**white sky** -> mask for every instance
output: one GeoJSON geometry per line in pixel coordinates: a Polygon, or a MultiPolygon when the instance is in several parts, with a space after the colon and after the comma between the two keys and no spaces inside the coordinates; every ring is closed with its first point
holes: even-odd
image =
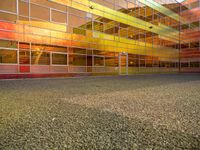
{"type": "Polygon", "coordinates": [[[185,0],[176,0],[179,2],[183,2],[185,0]]]}

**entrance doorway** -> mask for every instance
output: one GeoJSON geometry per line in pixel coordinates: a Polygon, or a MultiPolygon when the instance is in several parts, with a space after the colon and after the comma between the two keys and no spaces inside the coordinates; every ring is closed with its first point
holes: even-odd
{"type": "Polygon", "coordinates": [[[123,53],[119,53],[119,74],[122,75],[128,75],[128,53],[122,52],[123,53]]]}
{"type": "Polygon", "coordinates": [[[19,72],[22,73],[29,73],[30,71],[30,51],[20,50],[19,53],[19,72]]]}

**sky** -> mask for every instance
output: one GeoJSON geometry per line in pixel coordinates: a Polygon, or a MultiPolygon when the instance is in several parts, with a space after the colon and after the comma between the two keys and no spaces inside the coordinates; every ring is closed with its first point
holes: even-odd
{"type": "Polygon", "coordinates": [[[183,2],[185,0],[176,0],[179,2],[183,2]]]}

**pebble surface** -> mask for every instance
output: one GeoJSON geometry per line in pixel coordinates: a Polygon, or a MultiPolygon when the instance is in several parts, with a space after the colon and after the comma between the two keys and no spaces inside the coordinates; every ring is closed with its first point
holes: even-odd
{"type": "Polygon", "coordinates": [[[0,150],[37,149],[47,150],[51,149],[55,150],[66,149],[109,149],[121,150],[132,149],[143,149],[147,150],[156,149],[160,150],[165,149],[200,149],[200,74],[173,74],[169,75],[141,75],[113,77],[93,77],[71,78],[39,79],[11,80],[0,80],[0,150]]]}

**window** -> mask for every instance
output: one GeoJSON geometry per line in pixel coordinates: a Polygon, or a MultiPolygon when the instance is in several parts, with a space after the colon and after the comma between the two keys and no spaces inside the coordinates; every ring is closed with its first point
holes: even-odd
{"type": "Polygon", "coordinates": [[[183,24],[181,27],[182,30],[189,29],[189,24],[183,24]]]}
{"type": "Polygon", "coordinates": [[[83,11],[77,9],[71,8],[73,7],[68,7],[68,11],[69,13],[74,15],[77,16],[84,18],[85,18],[87,13],[83,11]]]}
{"type": "Polygon", "coordinates": [[[114,22],[112,23],[105,23],[103,27],[104,31],[104,33],[110,34],[114,34],[118,33],[119,29],[120,28],[116,25],[118,24],[114,22]]]}
{"type": "Polygon", "coordinates": [[[31,0],[32,3],[37,3],[37,4],[45,7],[49,7],[54,9],[66,12],[67,11],[67,7],[58,3],[54,3],[49,0],[31,0]]]}
{"type": "Polygon", "coordinates": [[[70,65],[79,66],[86,66],[86,56],[85,55],[81,55],[71,54],[69,56],[69,63],[70,65]]]}
{"type": "Polygon", "coordinates": [[[17,15],[5,13],[4,12],[0,12],[0,20],[3,20],[11,22],[15,22],[17,19],[17,15]]]}
{"type": "Polygon", "coordinates": [[[183,44],[181,44],[181,48],[183,49],[184,48],[189,48],[189,44],[187,43],[183,44]]]}
{"type": "Polygon", "coordinates": [[[72,53],[82,54],[86,54],[86,49],[76,48],[71,48],[73,47],[69,48],[69,52],[72,53]]]}
{"type": "Polygon", "coordinates": [[[51,21],[59,23],[62,23],[66,24],[67,22],[67,14],[59,11],[53,10],[51,12],[51,18],[52,16],[51,21]]]}
{"type": "Polygon", "coordinates": [[[30,44],[29,43],[25,43],[19,42],[19,49],[25,49],[29,50],[30,48],[30,44]]]}
{"type": "Polygon", "coordinates": [[[19,63],[22,64],[30,64],[30,51],[23,51],[25,50],[19,52],[19,63]]]}
{"type": "Polygon", "coordinates": [[[24,1],[19,0],[19,15],[28,16],[29,16],[29,4],[26,2],[22,2],[24,1]]]}
{"type": "Polygon", "coordinates": [[[182,5],[181,8],[182,11],[188,10],[188,8],[186,6],[182,5]]]}
{"type": "Polygon", "coordinates": [[[32,44],[31,48],[33,49],[31,50],[43,50],[47,51],[60,52],[65,52],[65,54],[68,50],[68,48],[67,47],[55,46],[40,44],[32,44]]]}
{"type": "Polygon", "coordinates": [[[114,7],[114,0],[93,0],[94,2],[109,8],[113,9],[114,7]],[[113,1],[113,2],[112,3],[112,1],[113,1]]]}
{"type": "Polygon", "coordinates": [[[34,44],[32,44],[31,47],[32,50],[38,50],[36,51],[46,50],[46,45],[34,44]]]}
{"type": "Polygon", "coordinates": [[[104,26],[102,22],[100,22],[94,21],[93,24],[93,30],[103,32],[104,28],[103,30],[104,26]]]}
{"type": "Polygon", "coordinates": [[[0,40],[0,47],[11,48],[17,48],[18,47],[18,43],[15,41],[4,40],[0,40]]]}
{"type": "Polygon", "coordinates": [[[164,61],[160,61],[159,63],[159,67],[166,67],[166,62],[164,61]]]}
{"type": "Polygon", "coordinates": [[[191,43],[190,44],[190,48],[196,48],[200,47],[200,43],[198,42],[193,42],[191,43]]]}
{"type": "Polygon", "coordinates": [[[16,13],[16,0],[1,0],[0,3],[0,10],[2,10],[16,13]]]}
{"type": "Polygon", "coordinates": [[[119,7],[123,8],[127,9],[128,5],[126,0],[117,0],[115,1],[116,5],[121,6],[119,7]]]}
{"type": "Polygon", "coordinates": [[[105,57],[105,66],[114,67],[118,66],[118,58],[116,57],[105,57]]]}
{"type": "Polygon", "coordinates": [[[159,60],[155,59],[154,61],[153,59],[153,67],[159,67],[159,60]]]}
{"type": "Polygon", "coordinates": [[[200,26],[200,22],[198,21],[191,23],[190,26],[191,29],[195,28],[199,28],[200,26]]]}
{"type": "Polygon", "coordinates": [[[152,67],[153,65],[153,60],[146,60],[146,67],[152,67]]]}
{"type": "Polygon", "coordinates": [[[49,21],[50,15],[50,13],[49,8],[44,7],[33,4],[31,4],[31,17],[40,19],[44,20],[49,21]]]}
{"type": "Polygon", "coordinates": [[[190,4],[190,9],[194,8],[199,7],[199,1],[197,1],[190,4]]]}
{"type": "Polygon", "coordinates": [[[86,18],[86,12],[78,10],[73,8],[69,8],[68,23],[68,24],[71,28],[73,27],[85,29],[86,28],[85,26],[87,22],[91,21],[91,19],[86,18]]]}
{"type": "Polygon", "coordinates": [[[49,65],[50,63],[50,54],[48,52],[36,51],[32,51],[31,54],[31,64],[36,64],[45,65],[49,65]]]}
{"type": "Polygon", "coordinates": [[[92,56],[88,56],[87,54],[87,66],[92,66],[93,60],[92,56]]]}
{"type": "Polygon", "coordinates": [[[176,63],[174,62],[169,62],[169,67],[174,68],[176,68],[176,63]]]}
{"type": "Polygon", "coordinates": [[[189,67],[189,63],[187,62],[181,62],[181,67],[189,67]]]}
{"type": "Polygon", "coordinates": [[[79,28],[86,29],[86,26],[87,22],[88,22],[92,21],[90,20],[89,19],[78,16],[71,14],[69,16],[68,25],[71,27],[75,27],[79,28]]]}
{"type": "Polygon", "coordinates": [[[105,55],[105,51],[95,50],[93,50],[93,54],[96,55],[102,55],[100,56],[105,55]]]}
{"type": "Polygon", "coordinates": [[[200,62],[196,61],[197,62],[190,62],[190,67],[198,67],[196,68],[200,67],[200,62]]]}
{"type": "Polygon", "coordinates": [[[141,59],[140,60],[140,67],[145,67],[146,65],[145,64],[145,60],[141,59]]]}
{"type": "Polygon", "coordinates": [[[104,66],[104,57],[102,57],[94,56],[94,66],[104,66]]]}
{"type": "Polygon", "coordinates": [[[128,58],[129,62],[128,60],[128,66],[131,67],[139,67],[139,61],[138,57],[140,57],[138,55],[130,54],[129,53],[128,58]]]}
{"type": "Polygon", "coordinates": [[[52,53],[52,64],[59,65],[67,65],[67,54],[66,54],[52,53]]]}
{"type": "Polygon", "coordinates": [[[0,63],[11,63],[12,64],[17,63],[17,51],[13,50],[0,50],[0,63]]]}

